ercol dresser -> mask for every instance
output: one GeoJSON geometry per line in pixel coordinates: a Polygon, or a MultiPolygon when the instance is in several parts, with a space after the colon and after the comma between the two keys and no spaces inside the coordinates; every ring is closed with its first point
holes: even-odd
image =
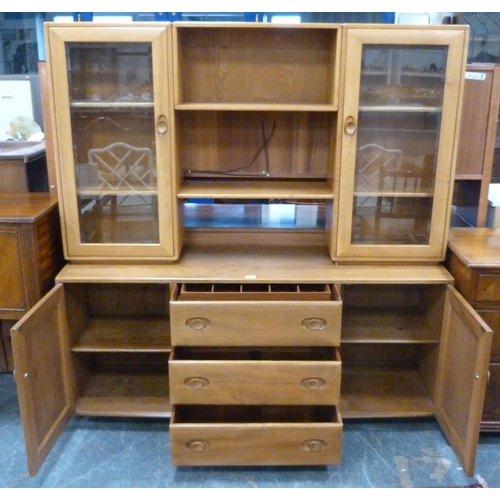
{"type": "Polygon", "coordinates": [[[354,418],[435,416],[469,475],[473,473],[492,332],[453,287],[453,277],[441,264],[445,257],[468,36],[466,26],[428,27],[376,25],[165,24],[99,25],[45,25],[51,98],[51,113],[65,254],[70,263],[58,275],[56,287],[13,328],[18,385],[30,473],[34,475],[73,415],[168,417],[172,460],[174,465],[337,465],[341,459],[343,421],[354,418]]]}
{"type": "Polygon", "coordinates": [[[482,413],[481,430],[498,432],[500,428],[500,281],[500,230],[489,228],[453,228],[450,233],[448,254],[446,264],[455,279],[456,287],[494,331],[488,375],[488,380],[484,405],[482,413]]]}

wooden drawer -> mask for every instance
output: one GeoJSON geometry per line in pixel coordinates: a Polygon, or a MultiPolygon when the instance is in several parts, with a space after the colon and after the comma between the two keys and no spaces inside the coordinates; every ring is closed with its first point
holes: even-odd
{"type": "Polygon", "coordinates": [[[272,404],[295,405],[338,405],[340,395],[341,359],[337,348],[305,347],[277,348],[210,348],[174,347],[169,362],[170,396],[172,404],[272,404]]]}
{"type": "MultiPolygon", "coordinates": [[[[342,303],[336,286],[328,286],[328,292],[320,284],[318,290],[301,291],[305,285],[300,285],[295,292],[289,291],[264,292],[261,285],[255,288],[258,299],[250,300],[252,293],[248,287],[233,291],[225,290],[222,298],[216,292],[194,293],[194,290],[186,295],[194,300],[185,300],[183,294],[187,287],[177,284],[173,290],[170,305],[172,345],[197,346],[209,345],[226,346],[315,346],[319,345],[338,346],[340,342],[340,332],[342,303]]],[[[198,285],[200,290],[207,285],[198,285]]]]}
{"type": "Polygon", "coordinates": [[[492,343],[491,348],[491,362],[500,363],[500,310],[481,310],[481,309],[477,311],[484,320],[493,331],[492,343]]]}
{"type": "Polygon", "coordinates": [[[332,406],[188,406],[174,406],[170,424],[170,437],[172,461],[173,465],[319,465],[340,463],[342,442],[342,419],[336,408],[332,406]]]}
{"type": "Polygon", "coordinates": [[[481,272],[477,275],[475,299],[473,306],[476,307],[487,306],[500,308],[500,273],[490,272],[481,272]]]}

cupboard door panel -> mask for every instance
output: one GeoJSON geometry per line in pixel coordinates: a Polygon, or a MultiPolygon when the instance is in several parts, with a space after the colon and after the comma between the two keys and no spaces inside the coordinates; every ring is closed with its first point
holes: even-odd
{"type": "Polygon", "coordinates": [[[452,286],[448,286],[443,317],[442,337],[435,398],[435,415],[443,431],[462,464],[466,473],[471,476],[473,472],[480,427],[481,416],[487,379],[488,362],[492,339],[492,331],[467,302],[452,286]]]}
{"type": "Polygon", "coordinates": [[[66,339],[66,317],[64,302],[64,291],[62,285],[58,285],[50,292],[21,320],[11,329],[17,387],[30,474],[35,475],[41,466],[74,412],[74,386],[69,376],[70,354],[66,339]]]}

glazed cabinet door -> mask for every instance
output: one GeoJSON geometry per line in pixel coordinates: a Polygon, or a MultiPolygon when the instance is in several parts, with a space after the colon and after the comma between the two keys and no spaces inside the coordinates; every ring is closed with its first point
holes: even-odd
{"type": "Polygon", "coordinates": [[[341,127],[342,142],[338,221],[337,259],[359,261],[439,261],[444,258],[453,176],[465,62],[467,29],[424,30],[398,27],[394,29],[346,29],[344,59],[345,63],[344,100],[341,127]]]}
{"type": "Polygon", "coordinates": [[[443,431],[462,464],[466,473],[470,476],[473,475],[486,385],[488,377],[488,365],[492,340],[492,331],[453,286],[448,286],[443,317],[443,322],[437,378],[436,391],[434,397],[435,415],[443,431]]]}
{"type": "Polygon", "coordinates": [[[15,368],[15,373],[29,469],[30,475],[35,475],[74,413],[75,398],[70,366],[70,353],[66,335],[67,329],[64,292],[62,285],[57,285],[11,329],[11,335],[15,368]]]}
{"type": "Polygon", "coordinates": [[[179,256],[179,229],[177,224],[176,181],[170,170],[172,146],[170,98],[171,78],[169,69],[170,45],[170,28],[166,26],[94,26],[79,22],[78,26],[46,25],[47,54],[51,86],[51,105],[55,134],[56,158],[66,251],[68,260],[173,260],[179,256]]]}

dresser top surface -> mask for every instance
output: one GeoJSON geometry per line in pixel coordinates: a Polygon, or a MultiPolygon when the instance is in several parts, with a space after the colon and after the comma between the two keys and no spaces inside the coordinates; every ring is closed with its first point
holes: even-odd
{"type": "Polygon", "coordinates": [[[62,283],[81,282],[111,283],[150,282],[166,283],[183,281],[188,282],[200,282],[311,283],[347,283],[427,284],[446,284],[454,282],[451,275],[442,265],[336,265],[329,257],[325,248],[308,247],[292,250],[288,247],[261,248],[235,247],[192,247],[188,245],[177,262],[165,264],[117,264],[113,265],[99,264],[68,264],[57,277],[57,281],[62,283]]]}
{"type": "Polygon", "coordinates": [[[51,210],[57,207],[57,197],[48,193],[0,193],[0,223],[31,223],[35,222],[51,210]]]}
{"type": "Polygon", "coordinates": [[[500,230],[492,228],[451,228],[449,234],[449,239],[448,246],[454,253],[459,258],[469,267],[500,267],[500,230]]]}

